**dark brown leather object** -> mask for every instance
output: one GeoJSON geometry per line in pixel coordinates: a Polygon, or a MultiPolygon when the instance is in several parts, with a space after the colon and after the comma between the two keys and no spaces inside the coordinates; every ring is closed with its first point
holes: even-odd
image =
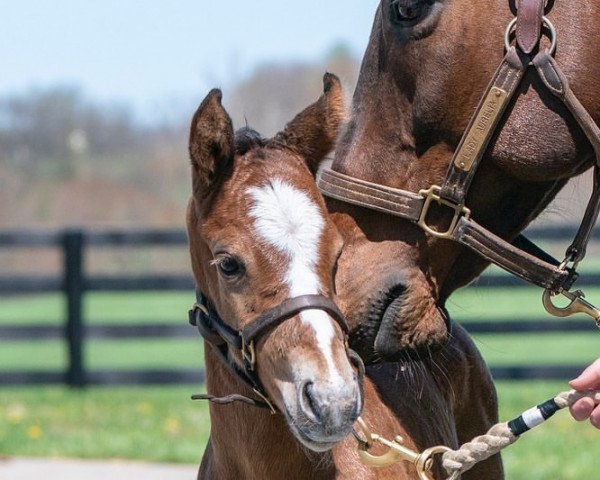
{"type": "Polygon", "coordinates": [[[539,42],[541,34],[542,21],[544,10],[544,0],[519,0],[517,14],[516,38],[519,46],[524,53],[529,54],[533,51],[539,42]]]}
{"type": "Polygon", "coordinates": [[[330,299],[322,295],[314,294],[308,294],[287,299],[277,306],[264,312],[242,330],[240,334],[243,340],[248,343],[258,338],[288,319],[298,314],[304,310],[313,309],[317,309],[327,312],[338,324],[345,335],[349,332],[349,327],[343,315],[335,303],[330,299]]]}

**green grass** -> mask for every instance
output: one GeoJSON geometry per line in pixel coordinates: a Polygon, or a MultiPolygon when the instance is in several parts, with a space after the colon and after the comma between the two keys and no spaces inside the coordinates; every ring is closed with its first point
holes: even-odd
{"type": "MultiPolygon", "coordinates": [[[[91,324],[115,324],[128,323],[132,324],[169,322],[174,323],[187,324],[187,312],[195,299],[193,293],[173,292],[114,293],[94,292],[85,296],[83,307],[84,318],[91,324]]],[[[45,325],[61,325],[65,310],[65,303],[62,296],[54,294],[45,295],[0,297],[0,324],[45,325]]]]}
{"type": "MultiPolygon", "coordinates": [[[[193,327],[189,326],[193,338],[128,340],[89,340],[84,350],[84,359],[89,368],[115,369],[124,368],[202,368],[203,354],[203,341],[193,334],[193,327]]],[[[86,296],[84,304],[84,314],[87,324],[150,324],[163,323],[188,326],[187,312],[194,299],[193,293],[159,293],[151,292],[131,294],[95,293],[86,296]]],[[[0,368],[7,370],[25,369],[48,370],[64,369],[67,361],[66,343],[59,340],[45,341],[14,341],[0,344],[0,368]]],[[[42,295],[27,297],[9,297],[0,299],[0,324],[41,325],[62,325],[64,302],[60,295],[42,295]]]]}
{"type": "Polygon", "coordinates": [[[489,365],[530,364],[534,365],[547,364],[585,364],[590,363],[600,355],[600,335],[593,335],[582,333],[552,333],[548,334],[529,333],[525,334],[473,334],[473,340],[489,365]]]}
{"type": "Polygon", "coordinates": [[[81,458],[122,458],[170,462],[197,463],[201,457],[209,431],[208,409],[206,403],[190,401],[190,394],[198,392],[202,387],[184,387],[122,388],[91,388],[80,392],[61,387],[0,388],[0,455],[76,457],[81,458]]]}
{"type": "MultiPolygon", "coordinates": [[[[82,458],[123,458],[198,464],[209,433],[208,409],[206,403],[190,401],[189,396],[199,390],[192,387],[112,388],[93,388],[82,391],[75,391],[60,387],[0,388],[0,455],[75,457],[82,458]]],[[[597,453],[600,448],[600,433],[588,425],[575,423],[566,412],[562,411],[540,427],[523,435],[519,441],[505,450],[504,459],[508,480],[532,480],[598,478],[597,453]]],[[[560,382],[498,382],[501,407],[500,418],[507,421],[530,407],[554,395],[566,386],[560,382]]]]}
{"type": "MultiPolygon", "coordinates": [[[[146,388],[92,388],[77,392],[63,387],[0,388],[0,455],[58,456],[88,458],[125,458],[188,463],[198,463],[208,435],[209,425],[206,403],[189,401],[189,395],[201,390],[202,386],[146,388]]],[[[504,456],[508,480],[518,480],[594,478],[598,476],[596,454],[600,449],[600,433],[586,424],[576,424],[565,411],[560,413],[506,450],[504,456]]],[[[600,337],[588,334],[540,334],[502,335],[476,334],[474,339],[490,366],[517,363],[553,363],[582,364],[590,362],[600,354],[600,337]]],[[[202,343],[199,338],[184,339],[118,340],[90,341],[85,351],[85,359],[90,368],[202,368],[202,343]]],[[[86,317],[91,324],[110,323],[160,323],[187,324],[187,310],[193,301],[193,293],[150,293],[137,294],[94,293],[87,296],[84,305],[86,317]]],[[[538,289],[495,289],[477,287],[458,292],[448,304],[453,318],[465,323],[494,317],[504,319],[551,317],[544,313],[538,289]]],[[[0,343],[0,368],[5,370],[26,369],[54,370],[65,367],[66,353],[64,343],[56,341],[28,341],[0,343]]],[[[61,325],[64,307],[62,299],[55,294],[30,297],[0,298],[0,324],[61,325]]],[[[498,382],[502,419],[507,420],[568,387],[565,382],[498,382]]],[[[587,298],[600,304],[600,289],[589,289],[587,298]]]]}
{"type": "MultiPolygon", "coordinates": [[[[199,337],[188,339],[166,339],[91,341],[87,343],[84,352],[84,361],[91,369],[148,368],[203,368],[203,343],[199,337]]],[[[33,369],[47,371],[64,369],[67,362],[67,352],[64,342],[54,341],[40,342],[17,341],[4,344],[0,352],[0,364],[3,370],[33,369]]]]}
{"type": "MultiPolygon", "coordinates": [[[[542,290],[535,287],[509,288],[495,288],[475,285],[466,289],[460,290],[453,294],[447,302],[447,306],[453,318],[463,323],[471,321],[480,321],[492,318],[505,321],[521,321],[525,319],[547,319],[550,324],[555,318],[547,313],[542,304],[542,290]]],[[[586,298],[593,304],[600,305],[600,288],[585,289],[586,298]]],[[[554,302],[559,306],[565,306],[567,302],[560,295],[554,302]]],[[[590,319],[581,313],[569,318],[590,319]]]]}
{"type": "MultiPolygon", "coordinates": [[[[586,478],[593,479],[598,478],[598,451],[600,451],[600,432],[588,424],[575,422],[566,411],[561,411],[542,425],[531,431],[526,433],[514,444],[505,449],[503,455],[508,480],[572,480],[586,478]]],[[[561,382],[497,382],[500,401],[500,417],[502,421],[508,421],[534,405],[538,404],[568,387],[561,382]]]]}

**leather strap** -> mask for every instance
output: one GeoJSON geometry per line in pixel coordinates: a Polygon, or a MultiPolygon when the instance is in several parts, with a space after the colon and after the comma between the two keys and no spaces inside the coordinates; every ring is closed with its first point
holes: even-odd
{"type": "Polygon", "coordinates": [[[197,289],[196,294],[197,301],[188,313],[188,320],[191,325],[197,327],[201,336],[210,343],[219,346],[225,344],[229,344],[240,350],[242,343],[238,331],[232,328],[222,320],[212,305],[204,295],[197,289]]]}
{"type": "Polygon", "coordinates": [[[577,98],[571,89],[567,79],[552,56],[544,51],[537,54],[533,60],[533,64],[536,68],[540,77],[548,89],[563,102],[573,116],[591,144],[595,154],[596,164],[594,172],[594,187],[580,227],[572,244],[567,250],[567,257],[574,262],[580,262],[585,255],[587,246],[600,209],[600,129],[593,119],[577,98]]]}
{"type": "Polygon", "coordinates": [[[249,324],[240,332],[240,336],[245,343],[249,343],[260,337],[285,321],[305,310],[312,309],[317,309],[322,310],[329,314],[338,324],[345,334],[349,334],[349,327],[343,315],[335,303],[330,299],[322,295],[313,295],[309,294],[287,299],[277,306],[264,312],[249,324]]]}
{"type": "Polygon", "coordinates": [[[530,59],[511,46],[495,73],[465,131],[450,164],[446,177],[440,192],[440,197],[457,204],[465,204],[467,194],[480,162],[499,123],[507,107],[514,95],[522,79],[530,59]]]}
{"type": "Polygon", "coordinates": [[[197,327],[200,334],[211,347],[213,351],[219,359],[228,369],[233,375],[243,381],[249,388],[253,390],[261,397],[266,399],[266,394],[256,373],[252,370],[240,367],[236,361],[231,357],[229,345],[240,351],[242,347],[241,338],[236,330],[233,329],[222,320],[214,308],[208,298],[203,295],[199,289],[196,289],[196,302],[188,314],[190,324],[197,327]]]}
{"type": "Polygon", "coordinates": [[[526,54],[530,54],[538,44],[541,36],[542,19],[544,11],[545,0],[518,0],[516,35],[517,43],[522,51],[526,54]]]}
{"type": "Polygon", "coordinates": [[[225,397],[216,398],[210,395],[199,394],[196,398],[224,404],[240,401],[261,407],[265,406],[275,413],[275,409],[259,379],[253,364],[249,363],[245,355],[243,369],[231,355],[229,346],[242,351],[255,340],[290,318],[305,310],[312,309],[318,309],[327,312],[338,324],[346,336],[349,332],[349,327],[343,315],[335,303],[330,299],[322,295],[304,295],[287,299],[277,306],[264,312],[240,331],[236,330],[223,321],[208,298],[198,289],[196,289],[196,302],[188,314],[190,324],[197,327],[200,334],[211,347],[222,363],[238,378],[248,385],[263,401],[252,399],[236,394],[225,397]]]}
{"type": "MultiPolygon", "coordinates": [[[[514,245],[489,231],[470,218],[461,217],[450,238],[465,246],[504,269],[528,282],[553,291],[568,290],[577,278],[577,273],[570,269],[561,269],[557,260],[534,245],[522,236],[517,237],[514,245]]],[[[323,171],[319,180],[319,187],[324,195],[358,206],[384,212],[415,223],[419,220],[425,200],[422,196],[362,180],[328,169],[323,171]]]]}
{"type": "Polygon", "coordinates": [[[188,314],[190,324],[197,327],[202,337],[210,343],[220,346],[225,343],[237,349],[242,349],[243,343],[247,344],[264,335],[277,326],[304,310],[317,309],[325,311],[338,323],[344,334],[349,334],[349,327],[343,315],[335,303],[330,299],[322,295],[312,294],[304,295],[287,299],[277,306],[264,312],[240,331],[234,329],[223,321],[207,298],[198,289],[197,294],[197,302],[188,314]]]}
{"type": "Polygon", "coordinates": [[[271,409],[271,407],[268,403],[257,400],[238,394],[232,394],[225,396],[221,397],[217,397],[213,395],[207,394],[195,394],[190,397],[194,400],[206,400],[212,403],[220,405],[227,405],[232,403],[239,402],[243,403],[260,408],[271,409]]]}
{"type": "Polygon", "coordinates": [[[580,262],[585,256],[587,247],[593,231],[593,228],[596,222],[600,208],[600,168],[596,165],[594,168],[594,175],[593,190],[585,212],[584,217],[574,240],[567,250],[566,257],[573,262],[580,262]]]}
{"type": "Polygon", "coordinates": [[[343,174],[330,169],[323,169],[317,184],[324,195],[359,206],[410,220],[414,222],[418,221],[421,212],[425,201],[424,197],[418,194],[373,183],[343,174]]]}
{"type": "MultiPolygon", "coordinates": [[[[528,282],[549,290],[556,292],[569,289],[578,277],[578,273],[569,268],[559,268],[556,260],[550,263],[526,252],[504,240],[470,219],[462,217],[459,221],[452,238],[462,245],[466,246],[486,259],[518,277],[528,282]]],[[[551,257],[546,253],[545,257],[551,257]]]]}

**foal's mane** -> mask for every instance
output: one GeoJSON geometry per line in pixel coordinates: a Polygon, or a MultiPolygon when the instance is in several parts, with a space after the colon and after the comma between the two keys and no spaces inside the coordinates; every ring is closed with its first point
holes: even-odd
{"type": "Polygon", "coordinates": [[[267,146],[267,140],[259,133],[255,130],[247,126],[239,129],[235,132],[234,141],[235,153],[239,155],[243,155],[255,148],[259,147],[261,148],[267,146]]]}
{"type": "MultiPolygon", "coordinates": [[[[286,149],[294,151],[298,151],[293,147],[285,144],[277,137],[269,139],[264,137],[258,132],[249,126],[245,126],[237,130],[234,135],[234,147],[236,155],[244,155],[254,149],[268,148],[275,149],[286,149]]],[[[258,159],[264,159],[263,155],[259,154],[258,159]]]]}

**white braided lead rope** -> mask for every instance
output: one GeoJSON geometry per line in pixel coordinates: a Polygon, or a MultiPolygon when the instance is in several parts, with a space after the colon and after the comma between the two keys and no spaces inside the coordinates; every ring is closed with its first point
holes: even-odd
{"type": "Polygon", "coordinates": [[[592,399],[596,404],[600,403],[600,391],[578,391],[573,390],[561,392],[555,397],[543,403],[524,412],[518,417],[509,422],[499,423],[490,428],[486,434],[479,436],[464,444],[459,449],[448,451],[442,455],[442,465],[450,476],[449,480],[455,479],[462,473],[472,468],[475,464],[488,458],[519,439],[521,434],[541,424],[559,410],[571,405],[581,398],[587,397],[592,399]]]}

